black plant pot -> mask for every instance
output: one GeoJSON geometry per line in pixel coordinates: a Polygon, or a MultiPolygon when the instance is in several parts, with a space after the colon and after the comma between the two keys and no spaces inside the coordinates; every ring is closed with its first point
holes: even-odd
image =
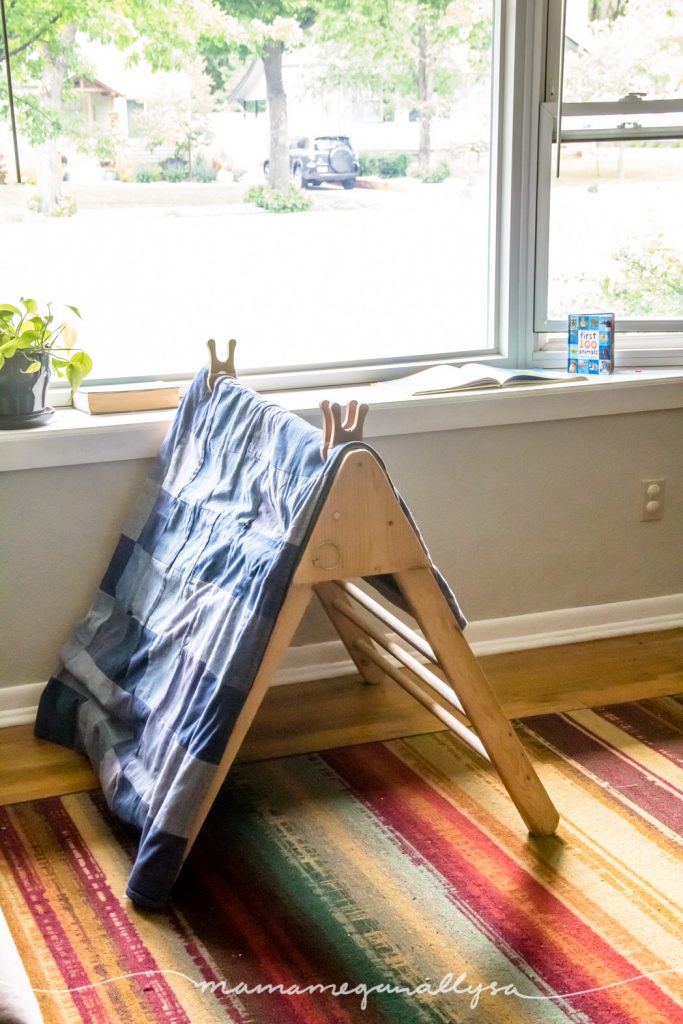
{"type": "Polygon", "coordinates": [[[18,429],[42,425],[53,416],[54,410],[46,404],[46,396],[50,373],[49,354],[42,352],[19,351],[0,367],[0,429],[18,429]],[[37,360],[41,364],[40,369],[32,373],[21,372],[32,362],[37,360]]]}

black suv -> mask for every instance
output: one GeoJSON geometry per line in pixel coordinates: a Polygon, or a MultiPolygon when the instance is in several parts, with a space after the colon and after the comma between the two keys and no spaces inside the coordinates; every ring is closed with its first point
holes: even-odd
{"type": "MultiPolygon", "coordinates": [[[[360,169],[356,154],[348,137],[341,135],[331,135],[312,138],[298,137],[292,140],[289,151],[290,172],[295,183],[301,187],[318,186],[324,182],[340,182],[345,189],[353,189],[360,169]]],[[[269,162],[267,159],[263,164],[264,174],[268,176],[269,162]]]]}

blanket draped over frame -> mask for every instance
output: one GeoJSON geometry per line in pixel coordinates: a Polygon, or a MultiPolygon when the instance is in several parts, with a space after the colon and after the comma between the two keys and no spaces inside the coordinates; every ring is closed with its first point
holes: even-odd
{"type": "MultiPolygon", "coordinates": [[[[299,558],[347,445],[332,450],[324,463],[320,455],[320,431],[231,378],[221,377],[210,393],[205,369],[196,377],[182,403],[159,456],[134,505],[91,608],[60,651],[61,665],[42,694],[35,729],[37,735],[88,753],[112,811],[140,832],[139,850],[129,879],[128,895],[138,904],[156,909],[164,904],[181,867],[193,822],[257,672],[299,558]]],[[[447,585],[434,570],[461,626],[465,622],[447,585]]],[[[386,593],[394,581],[384,577],[370,579],[386,593]]]]}

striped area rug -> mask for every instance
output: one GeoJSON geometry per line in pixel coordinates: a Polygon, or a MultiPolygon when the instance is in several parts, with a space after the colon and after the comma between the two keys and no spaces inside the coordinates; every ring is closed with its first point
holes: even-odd
{"type": "Polygon", "coordinates": [[[527,720],[520,730],[563,817],[557,838],[530,840],[496,777],[445,733],[239,767],[233,772],[177,885],[173,905],[161,915],[138,912],[123,897],[133,841],[109,815],[98,794],[83,794],[16,805],[1,810],[0,899],[45,1016],[49,1022],[234,1022],[238,1024],[443,1024],[447,1022],[575,1024],[683,1024],[683,869],[683,699],[669,698],[527,720]]]}

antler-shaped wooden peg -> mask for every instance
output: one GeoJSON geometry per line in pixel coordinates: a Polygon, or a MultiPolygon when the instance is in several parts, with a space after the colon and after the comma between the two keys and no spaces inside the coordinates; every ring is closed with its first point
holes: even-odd
{"type": "Polygon", "coordinates": [[[349,402],[346,412],[346,416],[343,425],[341,420],[342,416],[340,404],[324,400],[319,404],[323,417],[323,439],[321,449],[321,456],[324,462],[330,449],[350,441],[359,441],[363,439],[363,428],[369,405],[360,403],[354,399],[349,402]]]}
{"type": "Polygon", "coordinates": [[[229,340],[228,345],[228,358],[224,361],[219,359],[216,352],[216,341],[212,338],[207,341],[207,345],[210,355],[210,362],[207,383],[208,389],[212,391],[216,381],[220,376],[225,375],[235,378],[237,376],[234,363],[234,354],[237,342],[234,338],[229,340]]]}

